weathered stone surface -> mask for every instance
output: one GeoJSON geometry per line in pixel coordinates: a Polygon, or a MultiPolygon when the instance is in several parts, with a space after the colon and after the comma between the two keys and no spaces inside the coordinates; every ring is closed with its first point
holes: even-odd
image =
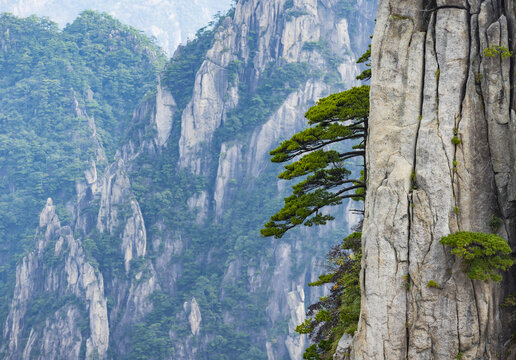
{"type": "MultiPolygon", "coordinates": [[[[246,85],[252,88],[256,87],[256,82],[264,71],[268,63],[282,59],[288,62],[307,62],[314,68],[325,68],[326,60],[319,51],[308,51],[304,46],[305,42],[316,42],[321,39],[327,39],[335,56],[342,58],[339,69],[344,83],[348,86],[354,84],[358,68],[354,63],[347,19],[338,19],[329,8],[336,5],[334,1],[329,1],[325,5],[313,0],[300,1],[293,4],[298,15],[288,17],[282,10],[285,5],[285,0],[264,1],[254,0],[237,3],[234,20],[224,22],[222,31],[218,32],[212,49],[208,52],[205,60],[196,76],[193,97],[182,116],[179,167],[190,169],[193,173],[206,175],[209,170],[210,164],[203,152],[213,139],[214,133],[224,122],[228,111],[235,108],[238,103],[238,79],[229,81],[229,66],[234,60],[243,61],[244,66],[252,66],[253,75],[246,85]],[[248,39],[256,32],[260,33],[255,45],[250,44],[248,39]],[[255,46],[257,50],[254,57],[250,56],[251,46],[255,46]]],[[[366,11],[371,5],[363,0],[366,11]]],[[[312,102],[318,98],[306,99],[312,102]]]]}
{"type": "Polygon", "coordinates": [[[297,288],[287,293],[287,304],[290,311],[289,331],[290,333],[285,342],[291,359],[301,359],[304,351],[307,345],[307,341],[306,336],[301,336],[295,333],[295,328],[305,320],[305,296],[303,286],[298,285],[297,288]]]}
{"type": "Polygon", "coordinates": [[[333,357],[334,360],[345,360],[349,359],[351,351],[353,339],[349,334],[344,334],[339,341],[337,348],[333,357]]]}
{"type": "Polygon", "coordinates": [[[165,145],[171,132],[174,113],[176,106],[175,100],[170,92],[165,88],[160,83],[157,88],[156,101],[156,110],[155,119],[158,132],[158,144],[161,146],[165,145]]]}
{"type": "Polygon", "coordinates": [[[221,216],[224,210],[225,195],[226,190],[232,185],[236,185],[238,176],[242,173],[241,167],[242,163],[242,144],[236,144],[229,146],[224,143],[221,147],[219,165],[217,173],[214,197],[215,203],[215,213],[217,217],[221,216]]]}
{"type": "Polygon", "coordinates": [[[463,359],[497,359],[502,357],[504,340],[500,303],[503,288],[500,284],[472,281],[462,272],[460,263],[438,242],[442,237],[459,230],[491,232],[488,223],[492,214],[502,215],[505,225],[498,231],[514,245],[514,203],[507,191],[514,182],[514,134],[510,129],[512,118],[510,59],[499,56],[489,57],[483,51],[488,47],[499,46],[508,48],[511,43],[508,29],[513,25],[514,11],[502,8],[496,1],[437,1],[437,7],[427,6],[421,1],[385,1],[380,1],[373,45],[373,75],[371,93],[371,114],[367,156],[369,174],[363,237],[362,310],[358,333],[354,339],[352,359],[450,359],[461,353],[463,359]],[[431,279],[439,284],[439,288],[426,287],[431,279]],[[452,137],[460,139],[462,143],[452,144],[452,137]]]}
{"type": "Polygon", "coordinates": [[[195,297],[189,302],[184,304],[185,310],[189,309],[189,314],[188,318],[192,335],[198,335],[200,330],[201,330],[201,326],[202,317],[200,309],[195,297]]]}

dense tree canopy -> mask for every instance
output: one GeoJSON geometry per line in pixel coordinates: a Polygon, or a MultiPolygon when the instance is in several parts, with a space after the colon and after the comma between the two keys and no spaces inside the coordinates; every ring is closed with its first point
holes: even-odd
{"type": "Polygon", "coordinates": [[[310,317],[297,327],[296,331],[301,334],[309,334],[313,344],[306,349],[303,358],[313,360],[332,359],[338,343],[343,334],[353,335],[356,330],[360,312],[360,284],[359,279],[362,254],[361,247],[361,232],[356,232],[344,239],[342,243],[332,248],[327,257],[329,268],[328,272],[320,276],[318,281],[309,284],[309,286],[316,286],[331,285],[329,294],[319,299],[319,301],[309,306],[307,314],[310,317]]]}
{"type": "Polygon", "coordinates": [[[0,14],[0,237],[0,322],[5,317],[14,282],[15,265],[23,253],[33,247],[33,235],[38,223],[38,215],[48,197],[52,197],[62,222],[66,223],[72,217],[64,205],[75,196],[75,183],[91,165],[100,147],[107,155],[103,161],[96,161],[99,169],[108,164],[123,137],[124,130],[136,106],[145,93],[155,87],[156,77],[165,60],[164,54],[152,41],[137,30],[122,24],[111,16],[91,11],[86,11],[62,31],[50,20],[33,16],[23,19],[7,14],[0,14]],[[96,136],[89,122],[94,119],[96,136]]]}

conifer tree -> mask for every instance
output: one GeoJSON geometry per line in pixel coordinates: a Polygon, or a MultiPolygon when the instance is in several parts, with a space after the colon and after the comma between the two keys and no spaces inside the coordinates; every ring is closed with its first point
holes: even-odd
{"type": "MultiPolygon", "coordinates": [[[[297,159],[292,163],[285,166],[285,171],[279,175],[279,179],[290,180],[305,177],[302,181],[293,186],[293,194],[285,199],[285,206],[274,215],[261,231],[262,235],[280,238],[290,229],[301,224],[308,226],[325,224],[334,217],[320,212],[324,207],[341,204],[344,199],[351,198],[359,200],[365,197],[365,169],[361,173],[360,178],[351,179],[352,172],[345,167],[345,162],[356,157],[362,158],[362,163],[365,164],[365,150],[369,112],[369,85],[362,85],[327,97],[320,100],[306,112],[305,116],[308,120],[310,127],[296,134],[292,138],[281,143],[279,147],[271,151],[272,162],[282,163],[297,159]],[[336,145],[349,140],[356,144],[348,151],[338,151],[336,145]]],[[[356,79],[367,80],[372,76],[368,68],[356,79]]],[[[370,49],[357,62],[368,64],[370,56],[370,49]]]]}
{"type": "MultiPolygon", "coordinates": [[[[301,224],[309,226],[324,224],[334,217],[320,212],[325,206],[340,204],[345,198],[351,198],[358,201],[363,200],[366,194],[366,184],[365,152],[369,113],[369,86],[363,85],[322,99],[305,114],[311,127],[298,133],[271,152],[273,162],[285,162],[296,159],[293,163],[285,166],[285,171],[278,176],[282,179],[290,180],[300,177],[305,178],[293,187],[293,194],[285,199],[285,206],[272,217],[261,232],[263,236],[273,236],[280,239],[289,229],[301,224]],[[345,167],[345,162],[356,157],[361,158],[364,168],[359,179],[350,179],[352,172],[345,167]],[[346,144],[336,145],[349,140],[354,144],[349,151],[337,151],[338,148],[350,148],[346,144]]],[[[333,247],[328,254],[328,272],[320,276],[318,281],[309,284],[309,286],[331,285],[330,293],[309,306],[307,314],[308,318],[296,328],[296,332],[309,335],[313,343],[304,351],[303,360],[331,360],[343,333],[353,335],[356,330],[360,313],[360,288],[359,277],[362,252],[361,245],[361,232],[355,232],[343,240],[342,244],[333,247]]],[[[366,64],[368,68],[356,78],[366,82],[371,77],[370,62],[371,50],[370,45],[368,50],[357,62],[366,64]]],[[[355,228],[361,231],[361,223],[355,228]]]]}

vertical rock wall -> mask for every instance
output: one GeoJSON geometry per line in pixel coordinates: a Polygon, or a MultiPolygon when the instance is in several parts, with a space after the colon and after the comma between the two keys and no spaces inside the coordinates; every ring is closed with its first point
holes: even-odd
{"type": "Polygon", "coordinates": [[[445,0],[432,1],[410,0],[380,0],[373,46],[373,75],[371,93],[371,116],[367,155],[369,173],[363,238],[362,313],[352,355],[353,359],[450,359],[460,355],[462,359],[500,359],[505,357],[504,346],[510,328],[504,325],[500,302],[514,287],[511,274],[506,275],[505,284],[470,280],[461,270],[461,265],[439,241],[442,237],[460,230],[490,232],[489,221],[492,214],[504,220],[498,232],[515,247],[516,185],[516,123],[512,85],[514,81],[514,56],[485,56],[485,50],[505,47],[514,51],[513,35],[515,12],[513,1],[445,0]],[[430,280],[437,281],[439,288],[426,287],[430,280]],[[451,143],[454,136],[461,140],[460,144],[451,143]]]}
{"type": "MultiPolygon", "coordinates": [[[[317,233],[304,230],[278,241],[260,238],[256,219],[271,212],[274,202],[280,208],[288,183],[278,180],[267,153],[281,142],[306,126],[305,112],[316,100],[353,84],[360,69],[354,60],[365,50],[372,28],[376,1],[358,0],[353,11],[340,7],[340,0],[251,0],[237,2],[234,17],[227,17],[215,31],[214,41],[195,77],[191,99],[185,109],[180,109],[169,89],[176,85],[160,81],[155,96],[147,96],[135,111],[125,143],[117,152],[114,163],[107,165],[93,161],[85,179],[77,182],[77,199],[68,229],[84,264],[97,277],[101,324],[85,317],[71,300],[65,299],[59,309],[67,312],[67,318],[60,318],[53,313],[34,319],[19,311],[18,303],[27,302],[28,313],[35,307],[29,300],[47,296],[50,290],[33,285],[38,273],[45,271],[65,284],[66,277],[61,258],[50,263],[43,252],[33,252],[22,261],[33,264],[30,277],[24,276],[25,267],[19,267],[17,290],[12,299],[8,323],[4,327],[4,338],[15,358],[31,359],[38,350],[43,358],[79,358],[97,355],[101,358],[125,358],[134,350],[134,330],[152,328],[146,321],[154,316],[156,293],[167,302],[175,302],[172,311],[167,311],[169,330],[159,339],[174,345],[173,359],[209,359],[215,351],[233,351],[232,358],[300,359],[308,343],[307,337],[295,333],[294,329],[304,319],[306,307],[324,294],[304,286],[326,270],[320,261],[346,225],[335,221],[332,227],[317,233]],[[263,83],[268,67],[305,64],[308,74],[300,74],[299,85],[284,84],[289,90],[279,104],[266,104],[270,113],[241,131],[232,133],[221,140],[215,135],[227,122],[228,113],[238,107],[245,111],[245,98],[263,83]],[[170,168],[196,180],[202,179],[194,190],[180,188],[182,184],[166,179],[162,189],[156,178],[167,175],[170,168]],[[222,323],[225,328],[252,337],[252,346],[244,347],[246,339],[234,341],[240,346],[237,350],[219,343],[219,338],[234,340],[214,328],[222,323]],[[143,192],[170,199],[171,205],[164,213],[152,214],[148,205],[155,200],[143,192]],[[241,224],[222,241],[226,226],[233,227],[231,219],[249,218],[249,224],[241,224]],[[264,208],[255,205],[260,188],[269,201],[264,208]],[[84,324],[84,334],[77,334],[78,321],[84,324]],[[206,229],[213,229],[211,235],[197,234],[206,229]],[[239,210],[238,203],[246,203],[250,207],[239,210]],[[92,341],[86,337],[89,323],[92,341]],[[106,248],[108,256],[96,254],[106,248]],[[186,219],[173,219],[175,213],[186,219]],[[184,213],[169,211],[184,208],[184,213]],[[178,196],[183,190],[188,197],[178,196]]],[[[89,118],[92,136],[96,136],[95,119],[77,104],[75,111],[89,118]]],[[[97,150],[97,160],[106,160],[100,144],[97,150]]],[[[82,293],[76,293],[78,300],[89,299],[82,293]]],[[[53,244],[48,243],[46,253],[52,254],[53,244]]],[[[145,332],[147,342],[157,339],[145,332]]]]}

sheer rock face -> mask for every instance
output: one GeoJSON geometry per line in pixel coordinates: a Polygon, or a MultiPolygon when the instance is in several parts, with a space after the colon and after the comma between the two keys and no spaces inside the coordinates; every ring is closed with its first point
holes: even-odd
{"type": "MultiPolygon", "coordinates": [[[[322,2],[311,0],[295,1],[291,6],[284,0],[275,0],[269,1],[253,0],[237,3],[233,21],[227,18],[222,25],[222,29],[216,34],[214,46],[208,51],[205,60],[196,76],[193,96],[182,116],[179,165],[197,174],[207,175],[210,167],[210,159],[206,154],[206,149],[213,139],[215,131],[225,122],[228,112],[236,107],[239,101],[239,82],[243,80],[249,88],[254,89],[269,63],[282,59],[288,63],[307,62],[314,68],[318,67],[324,69],[327,64],[321,52],[307,50],[305,46],[307,42],[315,43],[324,38],[334,54],[342,59],[339,69],[344,83],[348,86],[355,82],[354,78],[358,70],[351,57],[352,49],[348,26],[349,19],[337,17],[333,8],[336,2],[330,0],[322,2]],[[230,80],[229,66],[236,61],[240,61],[249,72],[246,79],[230,80]],[[287,12],[290,6],[296,11],[296,15],[288,16],[287,12]]],[[[315,86],[322,90],[308,95],[300,94],[301,101],[314,101],[320,93],[329,93],[325,82],[322,78],[315,86]]],[[[368,1],[362,1],[365,8],[374,8],[368,1]]]]}
{"type": "Polygon", "coordinates": [[[169,138],[172,127],[174,111],[176,107],[175,101],[171,93],[165,88],[160,83],[157,88],[156,103],[156,111],[155,118],[156,126],[158,134],[158,143],[160,146],[164,146],[169,138]]]}
{"type": "Polygon", "coordinates": [[[499,305],[504,295],[514,290],[513,276],[507,273],[505,284],[471,281],[461,270],[461,265],[439,241],[442,237],[460,230],[491,232],[488,223],[492,214],[504,220],[498,232],[516,246],[516,158],[516,120],[514,111],[512,57],[485,56],[484,49],[499,46],[514,50],[512,34],[514,28],[515,10],[511,2],[467,0],[429,2],[412,0],[381,0],[379,6],[373,48],[373,75],[371,93],[371,115],[367,154],[369,176],[363,239],[362,308],[359,330],[354,339],[352,359],[450,359],[461,353],[463,359],[503,359],[509,327],[503,324],[505,318],[499,305]],[[439,289],[426,287],[430,279],[439,283],[439,289]],[[462,141],[456,145],[451,142],[454,136],[462,141]]]}

